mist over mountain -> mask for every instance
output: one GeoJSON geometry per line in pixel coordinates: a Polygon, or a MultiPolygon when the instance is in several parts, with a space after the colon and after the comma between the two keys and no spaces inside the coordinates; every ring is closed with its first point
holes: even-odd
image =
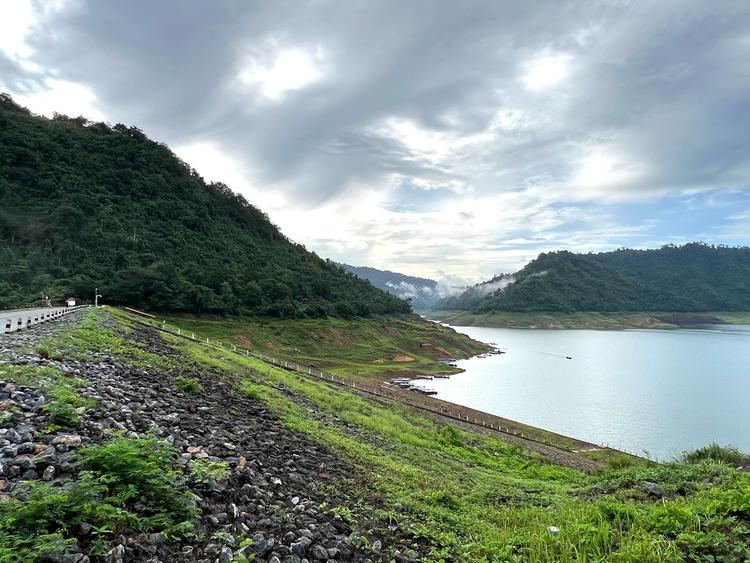
{"type": "Polygon", "coordinates": [[[370,267],[341,264],[344,269],[360,278],[368,281],[376,287],[400,298],[409,301],[415,310],[424,310],[432,308],[440,297],[444,294],[437,281],[429,279],[402,274],[386,270],[381,270],[370,267]]]}
{"type": "Polygon", "coordinates": [[[669,245],[650,250],[620,249],[612,252],[579,254],[566,251],[543,253],[515,274],[498,276],[486,282],[473,286],[457,296],[442,299],[435,305],[435,309],[455,309],[483,313],[499,311],[558,311],[563,312],[586,311],[673,311],[677,312],[750,311],[750,248],[717,246],[696,242],[681,246],[669,245]]]}

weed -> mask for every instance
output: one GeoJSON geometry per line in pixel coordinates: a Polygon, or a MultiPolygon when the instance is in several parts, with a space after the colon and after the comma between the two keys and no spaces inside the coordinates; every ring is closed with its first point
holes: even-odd
{"type": "Polygon", "coordinates": [[[51,424],[57,427],[75,427],[78,425],[82,411],[87,407],[92,406],[93,402],[80,396],[75,390],[81,380],[65,379],[60,379],[48,386],[46,390],[50,399],[43,407],[43,411],[49,415],[51,424]]]}
{"type": "Polygon", "coordinates": [[[199,394],[203,392],[203,387],[200,383],[197,378],[193,377],[179,376],[176,380],[176,386],[181,390],[186,393],[195,395],[199,394]]]}
{"type": "Polygon", "coordinates": [[[194,481],[206,485],[223,480],[229,475],[229,464],[224,461],[211,461],[206,458],[194,460],[190,466],[191,475],[194,481]]]}
{"type": "Polygon", "coordinates": [[[743,463],[747,458],[740,450],[730,447],[723,447],[716,443],[713,443],[709,445],[689,452],[682,452],[681,460],[686,463],[695,463],[704,460],[711,460],[728,464],[733,467],[735,467],[743,463]]]}

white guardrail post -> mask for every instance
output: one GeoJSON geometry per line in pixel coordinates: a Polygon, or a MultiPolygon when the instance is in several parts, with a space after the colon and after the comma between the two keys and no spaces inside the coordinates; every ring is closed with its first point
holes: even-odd
{"type": "Polygon", "coordinates": [[[21,310],[9,311],[0,311],[0,334],[4,334],[13,332],[39,324],[51,320],[60,318],[74,311],[88,306],[84,305],[72,307],[57,307],[21,310]]]}

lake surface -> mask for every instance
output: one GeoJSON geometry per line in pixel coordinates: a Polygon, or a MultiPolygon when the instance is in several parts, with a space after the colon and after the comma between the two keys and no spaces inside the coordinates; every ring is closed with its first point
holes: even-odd
{"type": "Polygon", "coordinates": [[[494,344],[508,353],[487,358],[474,358],[457,362],[466,373],[423,383],[438,391],[439,398],[581,439],[622,449],[665,461],[684,451],[715,442],[750,451],[750,326],[715,325],[693,329],[604,331],[582,330],[536,330],[475,327],[452,327],[475,339],[494,344]]]}

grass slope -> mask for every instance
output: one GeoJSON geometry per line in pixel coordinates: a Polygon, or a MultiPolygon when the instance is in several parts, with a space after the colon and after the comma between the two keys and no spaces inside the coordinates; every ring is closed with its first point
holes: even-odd
{"type": "Polygon", "coordinates": [[[230,344],[241,345],[272,356],[295,361],[337,375],[353,378],[384,378],[395,375],[418,374],[454,373],[459,370],[441,364],[438,359],[444,357],[464,358],[487,351],[488,347],[449,328],[426,321],[415,315],[392,315],[353,320],[339,319],[304,319],[283,321],[271,318],[256,318],[213,320],[190,317],[166,317],[169,323],[185,331],[230,344]]]}
{"type": "MultiPolygon", "coordinates": [[[[402,405],[372,400],[355,393],[273,367],[252,358],[166,334],[166,342],[184,354],[169,359],[172,368],[221,370],[236,392],[259,399],[289,427],[305,433],[353,463],[366,478],[362,494],[382,497],[376,516],[397,529],[410,530],[432,547],[427,561],[604,562],[746,561],[750,554],[750,474],[734,469],[742,461],[735,452],[714,447],[685,456],[686,461],[659,465],[646,463],[606,469],[591,475],[551,465],[522,448],[428,419],[402,405]],[[558,534],[550,534],[550,525],[559,528],[558,534]],[[648,493],[660,488],[663,495],[648,493]]],[[[121,312],[91,311],[83,328],[67,332],[48,344],[56,354],[82,356],[95,349],[162,370],[162,360],[128,344],[132,320],[121,312]]],[[[51,506],[44,498],[32,497],[0,505],[0,544],[12,540],[17,546],[36,533],[33,522],[51,506]]],[[[135,449],[126,443],[92,453],[90,464],[110,481],[135,449]]],[[[90,498],[64,497],[66,514],[85,514],[91,507],[90,498]]],[[[355,497],[348,506],[319,506],[345,516],[372,509],[355,497]]],[[[174,509],[174,495],[161,495],[159,509],[174,509]]],[[[132,478],[126,475],[121,482],[130,487],[132,478]]],[[[137,514],[131,525],[143,522],[137,514]]],[[[106,514],[114,522],[121,516],[106,514]]]]}
{"type": "Polygon", "coordinates": [[[265,402],[286,424],[332,446],[341,455],[355,463],[369,478],[369,485],[387,499],[381,516],[396,525],[411,528],[433,546],[430,561],[533,561],[556,562],[589,561],[646,562],[709,561],[741,561],[750,556],[750,475],[733,469],[734,458],[728,463],[711,458],[718,449],[693,455],[692,463],[642,464],[606,469],[593,476],[548,464],[522,448],[428,419],[400,405],[372,400],[221,349],[209,348],[183,339],[167,336],[168,340],[195,362],[211,365],[241,378],[240,390],[265,402]],[[299,398],[313,403],[326,414],[314,419],[299,398]],[[645,491],[654,484],[664,490],[664,498],[659,501],[645,491]],[[558,535],[549,534],[550,525],[561,529],[558,535]]]}

